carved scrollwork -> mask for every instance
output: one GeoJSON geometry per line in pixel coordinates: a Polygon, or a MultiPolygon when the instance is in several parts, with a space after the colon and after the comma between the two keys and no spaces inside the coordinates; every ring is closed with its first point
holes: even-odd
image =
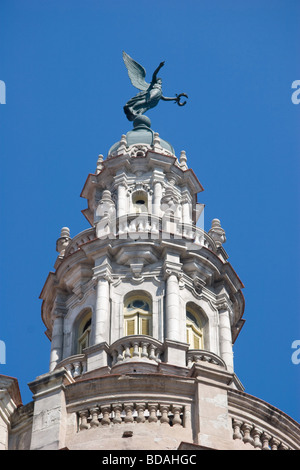
{"type": "Polygon", "coordinates": [[[136,145],[132,146],[129,152],[131,158],[139,157],[145,157],[147,152],[149,149],[150,148],[146,145],[136,145]]]}

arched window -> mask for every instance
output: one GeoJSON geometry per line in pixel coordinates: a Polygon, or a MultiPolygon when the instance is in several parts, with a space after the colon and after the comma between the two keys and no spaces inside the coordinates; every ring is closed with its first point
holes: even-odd
{"type": "Polygon", "coordinates": [[[134,209],[135,212],[138,213],[148,212],[148,200],[147,193],[144,191],[137,191],[133,193],[132,200],[133,205],[134,209]]]}
{"type": "Polygon", "coordinates": [[[190,349],[203,349],[203,332],[202,325],[199,313],[194,309],[188,306],[186,310],[186,328],[187,342],[190,346],[190,349]]]}
{"type": "Polygon", "coordinates": [[[124,330],[125,336],[136,335],[152,335],[152,319],[151,304],[150,299],[146,296],[141,294],[130,297],[125,300],[124,309],[124,330]]]}
{"type": "Polygon", "coordinates": [[[89,311],[82,319],[80,323],[79,322],[77,348],[79,354],[81,354],[85,348],[87,348],[90,344],[91,323],[91,319],[92,315],[89,311]]]}

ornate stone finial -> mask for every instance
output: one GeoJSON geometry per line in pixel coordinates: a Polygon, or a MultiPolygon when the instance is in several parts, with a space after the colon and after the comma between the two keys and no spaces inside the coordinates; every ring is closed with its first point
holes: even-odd
{"type": "Polygon", "coordinates": [[[221,226],[220,220],[218,219],[213,219],[212,222],[212,226],[208,233],[213,239],[218,247],[219,247],[224,243],[226,242],[226,235],[224,230],[221,226]]]}
{"type": "Polygon", "coordinates": [[[102,154],[101,153],[98,157],[97,163],[96,174],[99,174],[101,171],[103,167],[103,162],[104,158],[102,154]]]}
{"type": "Polygon", "coordinates": [[[159,133],[155,132],[154,131],[153,138],[153,146],[154,150],[156,149],[160,150],[161,148],[159,133]]]}
{"type": "Polygon", "coordinates": [[[119,147],[118,150],[118,154],[124,154],[122,153],[126,152],[127,142],[126,135],[124,134],[122,134],[119,147]]]}
{"type": "Polygon", "coordinates": [[[61,229],[61,233],[56,243],[56,250],[62,258],[64,256],[66,248],[67,248],[69,244],[71,239],[70,235],[70,231],[68,227],[64,227],[61,229]]]}
{"type": "Polygon", "coordinates": [[[112,211],[115,207],[114,201],[112,200],[111,193],[109,190],[105,189],[102,194],[101,201],[100,199],[99,204],[96,212],[97,216],[107,216],[112,213],[112,211]]]}
{"type": "Polygon", "coordinates": [[[152,75],[152,79],[150,84],[145,81],[146,71],[141,65],[131,58],[128,54],[123,51],[123,59],[127,69],[130,80],[133,86],[140,90],[141,90],[137,95],[129,100],[124,107],[124,111],[129,121],[133,121],[140,115],[144,113],[158,104],[160,100],[176,102],[179,106],[184,106],[187,101],[181,102],[180,100],[182,96],[189,97],[184,93],[177,95],[173,98],[164,97],[162,93],[162,79],[156,76],[160,69],[164,66],[165,62],[161,62],[152,75]]]}
{"type": "Polygon", "coordinates": [[[104,191],[103,189],[102,198],[100,198],[104,201],[105,200],[111,200],[111,191],[107,189],[105,189],[104,191]]]}
{"type": "Polygon", "coordinates": [[[185,170],[188,169],[187,162],[186,164],[187,160],[186,153],[184,150],[182,150],[180,155],[179,162],[181,169],[185,170]]]}

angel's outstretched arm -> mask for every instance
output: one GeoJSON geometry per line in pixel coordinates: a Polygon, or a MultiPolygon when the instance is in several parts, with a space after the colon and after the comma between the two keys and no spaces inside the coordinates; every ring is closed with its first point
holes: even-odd
{"type": "Polygon", "coordinates": [[[161,62],[154,72],[152,78],[152,82],[151,82],[152,84],[156,82],[157,78],[157,75],[160,69],[164,66],[165,62],[164,60],[163,62],[161,62]]]}
{"type": "Polygon", "coordinates": [[[161,96],[161,99],[164,101],[177,101],[177,97],[173,97],[175,98],[161,96]]]}
{"type": "Polygon", "coordinates": [[[180,100],[181,97],[183,96],[187,98],[188,98],[188,95],[184,93],[180,93],[182,94],[177,95],[173,98],[169,97],[165,97],[163,96],[160,98],[164,101],[174,101],[180,106],[184,106],[186,103],[186,101],[182,102],[180,100]]]}

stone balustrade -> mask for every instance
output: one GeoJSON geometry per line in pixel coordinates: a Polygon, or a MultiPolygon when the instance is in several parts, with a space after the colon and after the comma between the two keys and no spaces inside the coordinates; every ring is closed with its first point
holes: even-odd
{"type": "Polygon", "coordinates": [[[160,217],[148,212],[143,212],[139,213],[127,214],[125,216],[117,217],[110,217],[106,215],[97,223],[97,238],[104,238],[135,239],[139,238],[148,240],[161,238],[162,239],[175,239],[173,240],[187,239],[194,244],[194,249],[205,246],[213,251],[217,250],[214,240],[202,229],[192,224],[182,222],[179,218],[166,216],[160,217]]]}
{"type": "Polygon", "coordinates": [[[149,402],[118,402],[106,404],[108,403],[96,405],[78,412],[78,431],[82,431],[88,429],[105,426],[109,426],[127,424],[138,424],[142,423],[151,424],[186,427],[190,425],[189,419],[190,413],[190,405],[172,404],[149,402]]]}
{"type": "Polygon", "coordinates": [[[217,355],[209,351],[205,350],[188,350],[187,353],[187,367],[191,368],[192,367],[194,363],[205,362],[206,362],[220,366],[225,368],[226,370],[226,365],[224,361],[217,355]]]}
{"type": "Polygon", "coordinates": [[[153,362],[154,363],[160,363],[163,350],[163,344],[157,340],[149,336],[141,335],[134,335],[121,338],[112,344],[109,349],[109,352],[112,358],[112,366],[123,363],[125,361],[132,360],[139,360],[139,359],[153,362]]]}
{"type": "Polygon", "coordinates": [[[89,228],[81,232],[71,239],[69,245],[68,250],[67,250],[69,255],[70,254],[76,252],[80,247],[82,245],[91,241],[95,239],[95,232],[94,228],[89,228]]]}
{"type": "Polygon", "coordinates": [[[65,359],[59,363],[58,364],[56,368],[60,369],[58,368],[64,367],[70,374],[74,378],[86,372],[87,368],[87,364],[86,355],[84,354],[79,354],[77,355],[71,356],[65,359]]]}
{"type": "MultiPolygon", "coordinates": [[[[165,362],[165,357],[166,345],[150,336],[144,335],[134,335],[123,337],[116,341],[108,348],[107,352],[108,356],[107,361],[108,365],[112,367],[114,366],[137,361],[158,365],[165,362]]],[[[88,349],[81,354],[74,355],[66,358],[57,364],[56,369],[64,367],[74,379],[88,371],[88,349]]],[[[226,364],[218,355],[206,350],[193,350],[189,349],[186,353],[186,365],[189,369],[195,364],[203,362],[220,366],[226,369],[226,364]]]]}
{"type": "Polygon", "coordinates": [[[233,434],[233,439],[239,439],[246,443],[251,444],[254,448],[264,450],[290,450],[288,446],[277,437],[258,426],[250,422],[238,419],[232,418],[233,434]]]}

